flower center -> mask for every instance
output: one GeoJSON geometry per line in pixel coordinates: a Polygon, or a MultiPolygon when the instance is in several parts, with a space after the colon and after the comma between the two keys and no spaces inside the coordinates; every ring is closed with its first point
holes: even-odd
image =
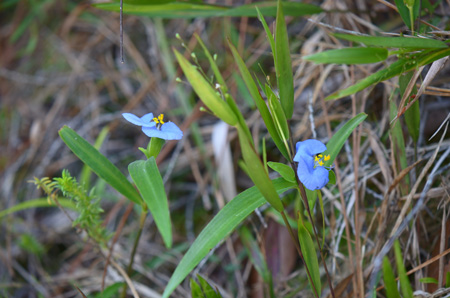
{"type": "Polygon", "coordinates": [[[328,161],[330,159],[330,155],[325,155],[325,156],[321,154],[319,154],[314,157],[314,168],[321,166],[323,166],[324,162],[322,161],[328,161]]]}
{"type": "Polygon", "coordinates": [[[157,129],[159,129],[160,130],[162,125],[166,122],[163,121],[164,115],[165,114],[161,114],[157,117],[153,118],[153,120],[156,124],[157,129]]]}

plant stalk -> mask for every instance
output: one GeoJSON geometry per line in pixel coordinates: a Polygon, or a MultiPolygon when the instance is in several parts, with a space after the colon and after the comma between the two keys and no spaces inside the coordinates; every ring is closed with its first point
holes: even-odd
{"type": "MultiPolygon", "coordinates": [[[[134,262],[134,259],[139,241],[142,233],[147,213],[147,211],[146,210],[142,210],[142,212],[140,216],[139,227],[138,233],[136,236],[132,250],[129,263],[126,272],[128,276],[130,275],[132,270],[132,266],[134,262]]],[[[126,298],[127,284],[125,283],[122,290],[121,298],[126,298]]]]}

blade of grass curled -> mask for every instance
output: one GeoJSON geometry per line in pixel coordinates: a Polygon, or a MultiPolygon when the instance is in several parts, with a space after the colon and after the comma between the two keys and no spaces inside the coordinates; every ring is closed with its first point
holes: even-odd
{"type": "Polygon", "coordinates": [[[142,205],[143,202],[141,197],[133,186],[116,166],[115,166],[102,154],[90,144],[85,139],[78,135],[75,131],[65,125],[64,127],[60,129],[59,134],[61,138],[70,149],[80,160],[91,168],[98,176],[104,180],[120,193],[130,200],[137,204],[142,205]]]}
{"type": "MultiPolygon", "coordinates": [[[[219,212],[208,224],[201,232],[183,257],[169,281],[163,294],[163,298],[169,297],[174,290],[210,251],[222,240],[226,237],[249,215],[257,208],[265,204],[266,201],[260,191],[255,186],[246,190],[238,195],[223,208],[219,212]]],[[[274,187],[278,194],[280,194],[288,190],[296,187],[296,184],[287,181],[282,178],[279,178],[272,181],[274,187]]]]}

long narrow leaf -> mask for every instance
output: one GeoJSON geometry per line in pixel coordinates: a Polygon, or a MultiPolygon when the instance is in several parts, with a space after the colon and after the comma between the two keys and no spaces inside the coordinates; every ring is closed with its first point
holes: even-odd
{"type": "Polygon", "coordinates": [[[238,66],[239,70],[244,81],[259,111],[268,131],[274,142],[277,147],[284,157],[289,160],[289,155],[281,139],[278,134],[274,124],[270,113],[268,108],[259,91],[257,86],[244,62],[238,53],[235,47],[229,42],[229,46],[231,50],[235,61],[238,66]]]}
{"type": "MultiPolygon", "coordinates": [[[[174,290],[208,253],[212,249],[222,240],[228,235],[249,215],[257,208],[266,203],[265,199],[255,186],[241,193],[226,205],[209,223],[202,231],[182,259],[171,278],[162,296],[168,298],[174,290]]],[[[280,194],[288,190],[296,187],[296,185],[281,178],[279,178],[272,181],[277,193],[280,194]]]]}
{"type": "Polygon", "coordinates": [[[247,173],[256,186],[260,191],[263,195],[266,200],[270,203],[273,208],[280,212],[284,209],[283,205],[269,177],[267,172],[264,167],[259,157],[255,151],[249,140],[246,135],[244,130],[238,125],[238,134],[242,153],[246,167],[248,171],[247,173]]]}
{"type": "Polygon", "coordinates": [[[273,54],[274,60],[274,65],[276,65],[275,46],[275,42],[274,37],[267,24],[263,16],[258,8],[257,8],[258,18],[262,24],[266,32],[267,38],[271,47],[271,50],[273,54]]]}
{"type": "Polygon", "coordinates": [[[167,248],[171,248],[172,244],[172,232],[169,208],[162,178],[159,171],[154,156],[145,161],[141,160],[131,163],[128,168],[131,176],[142,196],[145,203],[152,214],[153,218],[167,248]]]}
{"type": "Polygon", "coordinates": [[[377,72],[357,82],[353,85],[345,89],[336,92],[326,97],[325,100],[332,100],[341,98],[353,94],[362,90],[372,85],[391,78],[399,75],[402,73],[410,71],[416,68],[430,63],[446,56],[450,55],[450,47],[445,49],[439,50],[431,52],[430,51],[426,51],[422,53],[415,57],[405,58],[400,59],[392,64],[388,67],[377,72]]]}
{"type": "Polygon", "coordinates": [[[98,176],[104,180],[120,193],[130,200],[140,205],[142,204],[142,199],[139,194],[133,186],[116,166],[113,165],[107,158],[69,127],[65,126],[59,130],[59,135],[63,141],[78,158],[92,169],[98,176]]]}
{"type": "Polygon", "coordinates": [[[399,275],[401,292],[403,297],[413,297],[413,291],[408,276],[407,276],[403,258],[401,250],[399,241],[397,239],[394,243],[394,249],[396,262],[397,266],[397,270],[399,275]]]}
{"type": "Polygon", "coordinates": [[[311,288],[315,288],[319,297],[321,293],[321,284],[319,266],[317,255],[315,248],[314,243],[310,235],[303,222],[300,213],[298,216],[298,233],[299,241],[302,253],[307,267],[311,275],[311,279],[307,278],[311,284],[311,288]]]}
{"type": "Polygon", "coordinates": [[[374,63],[386,60],[388,56],[388,50],[383,48],[370,48],[357,47],[353,48],[347,48],[330,50],[302,57],[302,59],[314,62],[320,64],[324,63],[347,64],[363,64],[374,63]]]}
{"type": "Polygon", "coordinates": [[[338,154],[342,148],[345,142],[353,131],[368,115],[364,113],[360,113],[350,120],[335,133],[332,137],[327,144],[327,150],[323,153],[326,155],[330,155],[330,159],[324,162],[324,166],[331,166],[338,154]]]}
{"type": "Polygon", "coordinates": [[[377,46],[387,48],[404,48],[425,49],[442,48],[446,48],[449,46],[442,41],[434,39],[421,38],[415,37],[392,37],[370,36],[365,36],[335,33],[333,35],[339,38],[355,42],[362,43],[368,46],[377,46]]]}
{"type": "MultiPolygon", "coordinates": [[[[37,199],[34,199],[25,201],[17,204],[9,208],[0,211],[0,220],[5,216],[16,212],[24,210],[33,208],[50,207],[58,207],[58,205],[54,204],[49,204],[49,202],[48,198],[41,198],[37,199]]],[[[76,208],[75,203],[74,203],[69,199],[61,198],[57,198],[58,202],[62,207],[74,210],[76,210],[76,208]]]]}
{"type": "Polygon", "coordinates": [[[397,283],[395,280],[395,278],[392,267],[386,255],[383,259],[383,278],[386,291],[386,294],[388,298],[399,298],[401,297],[399,292],[398,291],[397,287],[397,283]]]}
{"type": "MultiPolygon", "coordinates": [[[[245,16],[250,17],[256,17],[257,13],[255,8],[257,4],[263,16],[276,16],[276,2],[262,2],[234,7],[223,6],[200,3],[193,3],[169,1],[147,1],[147,4],[142,1],[130,1],[130,3],[123,6],[123,12],[127,14],[144,15],[149,17],[168,18],[183,18],[212,17],[223,17],[228,16],[241,17],[245,16]],[[169,3],[160,3],[162,2],[171,2],[169,3]]],[[[315,14],[323,12],[323,9],[317,6],[309,4],[296,2],[284,2],[282,5],[288,16],[301,16],[315,14]]],[[[100,9],[119,12],[119,5],[116,1],[112,3],[102,3],[94,4],[94,6],[100,9]]]]}
{"type": "Polygon", "coordinates": [[[186,77],[192,86],[196,93],[204,103],[217,117],[221,119],[225,122],[233,126],[237,123],[237,119],[235,114],[225,101],[221,98],[206,80],[194,66],[189,63],[177,50],[174,50],[175,55],[186,77]]]}
{"type": "Polygon", "coordinates": [[[287,30],[283,12],[283,8],[281,4],[281,0],[278,0],[276,24],[275,47],[275,66],[279,91],[280,94],[279,98],[284,112],[287,119],[291,119],[292,118],[294,102],[294,91],[293,80],[292,65],[289,46],[287,30]]]}

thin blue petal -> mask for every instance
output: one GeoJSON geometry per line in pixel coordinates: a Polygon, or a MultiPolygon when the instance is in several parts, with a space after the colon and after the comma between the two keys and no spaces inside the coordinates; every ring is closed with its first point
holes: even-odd
{"type": "Polygon", "coordinates": [[[122,116],[129,122],[138,126],[151,127],[156,126],[156,122],[152,122],[153,117],[153,113],[149,113],[140,118],[137,116],[133,114],[129,113],[123,113],[122,116]]]}
{"type": "Polygon", "coordinates": [[[143,122],[148,124],[149,123],[155,124],[151,126],[155,126],[156,124],[157,123],[153,122],[152,121],[154,117],[152,113],[148,113],[141,117],[141,121],[143,121],[143,122]]]}
{"type": "Polygon", "coordinates": [[[156,127],[143,127],[142,130],[147,136],[152,137],[157,137],[166,140],[179,140],[183,137],[183,132],[179,129],[177,125],[172,122],[167,122],[162,125],[160,130],[156,127]]]}

